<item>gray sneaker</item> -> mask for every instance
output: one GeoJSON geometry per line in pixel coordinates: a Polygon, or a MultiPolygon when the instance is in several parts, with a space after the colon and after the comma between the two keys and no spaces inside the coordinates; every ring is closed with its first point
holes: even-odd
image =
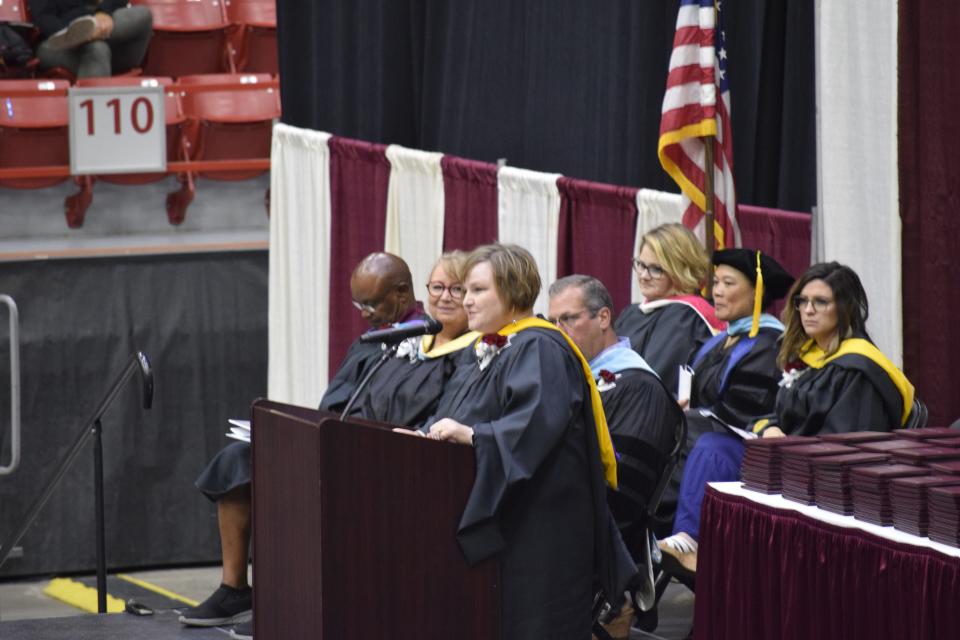
{"type": "Polygon", "coordinates": [[[97,23],[95,18],[91,15],[78,17],[74,20],[66,27],[50,36],[46,41],[49,47],[55,50],[67,50],[72,49],[92,41],[97,30],[97,23]]]}
{"type": "Polygon", "coordinates": [[[183,612],[179,619],[181,623],[192,626],[209,627],[242,623],[252,619],[252,589],[248,587],[241,589],[237,589],[221,584],[219,588],[202,603],[183,612]]]}

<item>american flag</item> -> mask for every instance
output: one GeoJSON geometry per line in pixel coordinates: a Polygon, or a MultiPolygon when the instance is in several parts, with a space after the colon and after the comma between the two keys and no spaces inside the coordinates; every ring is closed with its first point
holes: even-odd
{"type": "Polygon", "coordinates": [[[683,224],[702,235],[705,206],[705,136],[714,136],[714,234],[717,248],[740,246],[740,234],[736,219],[736,202],[733,175],[732,140],[729,115],[730,107],[729,85],[727,75],[727,56],[722,25],[722,3],[714,0],[681,0],[662,109],[658,154],[661,164],[681,188],[684,208],[683,224]]]}

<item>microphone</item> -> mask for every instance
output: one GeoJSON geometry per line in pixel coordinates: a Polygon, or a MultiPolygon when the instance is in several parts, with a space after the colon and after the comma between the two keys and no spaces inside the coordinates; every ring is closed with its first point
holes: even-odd
{"type": "Polygon", "coordinates": [[[440,332],[443,327],[442,323],[432,318],[411,321],[402,323],[390,328],[366,332],[358,338],[361,343],[375,343],[396,344],[408,338],[424,335],[434,335],[440,332]]]}

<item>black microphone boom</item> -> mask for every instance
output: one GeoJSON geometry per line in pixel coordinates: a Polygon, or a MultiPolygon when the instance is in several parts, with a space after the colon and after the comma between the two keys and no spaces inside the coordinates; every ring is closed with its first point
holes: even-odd
{"type": "Polygon", "coordinates": [[[408,338],[424,335],[434,335],[440,332],[443,327],[442,323],[432,318],[423,319],[402,323],[390,328],[372,331],[363,334],[358,340],[362,343],[376,343],[393,344],[401,342],[408,338]]]}

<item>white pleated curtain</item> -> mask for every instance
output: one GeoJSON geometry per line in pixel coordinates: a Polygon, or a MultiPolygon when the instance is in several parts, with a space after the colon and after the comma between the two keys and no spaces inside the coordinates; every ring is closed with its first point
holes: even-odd
{"type": "MultiPolygon", "coordinates": [[[[673,223],[681,223],[684,209],[684,205],[681,195],[648,189],[641,189],[637,191],[636,202],[638,215],[633,257],[639,255],[643,236],[649,231],[662,224],[673,223]]],[[[631,302],[638,303],[642,299],[638,281],[635,274],[631,276],[631,302]]]]}
{"type": "Polygon", "coordinates": [[[816,3],[818,128],[818,168],[819,178],[817,260],[836,260],[852,267],[861,278],[870,302],[869,332],[879,348],[899,366],[902,362],[902,320],[901,223],[899,214],[897,116],[897,0],[881,0],[870,5],[869,28],[864,28],[864,10],[861,4],[820,0],[816,3]]]}
{"type": "Polygon", "coordinates": [[[409,149],[396,145],[390,145],[385,153],[391,165],[387,202],[385,242],[385,250],[403,258],[410,267],[415,287],[415,294],[418,299],[423,299],[425,292],[422,287],[427,281],[432,267],[442,252],[444,225],[444,191],[441,164],[442,154],[409,149]]]}
{"type": "Polygon", "coordinates": [[[539,268],[542,284],[541,291],[534,308],[535,312],[546,315],[548,307],[548,287],[557,277],[557,246],[560,204],[560,196],[557,184],[560,174],[551,174],[504,166],[498,173],[498,206],[499,242],[504,243],[514,243],[527,249],[533,256],[539,268]]]}
{"type": "Polygon", "coordinates": [[[330,194],[328,134],[277,123],[272,131],[269,275],[268,397],[274,400],[300,405],[316,407],[327,384],[327,369],[329,326],[329,272],[331,201],[330,194]]]}

